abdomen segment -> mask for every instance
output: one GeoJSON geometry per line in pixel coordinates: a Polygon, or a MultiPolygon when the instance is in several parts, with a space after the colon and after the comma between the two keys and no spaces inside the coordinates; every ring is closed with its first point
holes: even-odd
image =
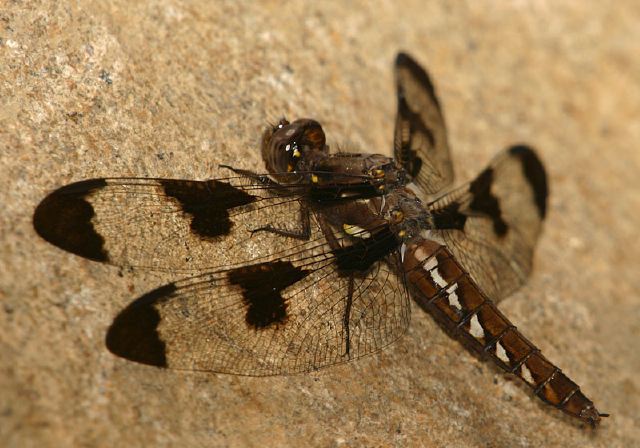
{"type": "Polygon", "coordinates": [[[568,414],[595,426],[603,415],[599,413],[592,402],[581,391],[578,385],[568,378],[560,369],[545,358],[537,347],[524,337],[508,319],[499,311],[495,305],[478,287],[472,279],[444,246],[430,240],[423,240],[409,246],[405,254],[404,267],[408,281],[420,305],[424,308],[455,337],[469,349],[481,355],[490,357],[501,369],[516,375],[528,385],[540,399],[568,414]]]}

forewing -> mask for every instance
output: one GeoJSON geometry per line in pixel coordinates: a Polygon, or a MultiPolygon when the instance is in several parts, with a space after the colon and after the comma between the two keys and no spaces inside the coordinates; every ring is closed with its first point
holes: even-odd
{"type": "Polygon", "coordinates": [[[293,250],[301,241],[279,237],[272,233],[251,231],[269,224],[282,229],[291,229],[300,224],[300,199],[304,186],[294,185],[276,191],[257,180],[244,177],[230,178],[204,181],[128,178],[94,179],[70,184],[51,193],[37,207],[33,220],[36,231],[46,240],[63,249],[86,258],[119,266],[176,271],[195,271],[215,266],[220,267],[272,254],[276,251],[293,250]]]}
{"type": "Polygon", "coordinates": [[[435,227],[431,236],[444,242],[485,293],[494,300],[504,298],[523,284],[531,270],[533,251],[545,217],[548,191],[546,173],[540,160],[532,149],[526,146],[514,146],[499,154],[485,170],[472,182],[438,199],[430,205],[435,227]]]}
{"type": "Polygon", "coordinates": [[[136,300],[118,315],[108,332],[106,345],[115,355],[146,364],[171,368],[259,376],[304,372],[355,359],[377,351],[400,337],[408,327],[409,307],[403,281],[394,274],[392,265],[399,262],[396,254],[372,261],[367,270],[351,275],[344,270],[345,266],[362,262],[362,253],[350,254],[348,249],[332,251],[326,243],[318,240],[314,248],[290,257],[205,274],[166,285],[136,300]],[[350,278],[353,278],[352,301],[348,300],[350,278]]]}
{"type": "Polygon", "coordinates": [[[407,172],[415,183],[427,194],[434,194],[449,186],[453,179],[453,170],[450,157],[445,124],[441,109],[432,84],[427,73],[407,54],[399,53],[396,59],[395,69],[398,104],[394,141],[394,158],[407,172]]]}

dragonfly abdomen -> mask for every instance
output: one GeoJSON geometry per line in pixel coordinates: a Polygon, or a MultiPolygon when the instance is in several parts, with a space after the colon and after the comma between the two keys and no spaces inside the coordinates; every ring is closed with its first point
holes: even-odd
{"type": "Polygon", "coordinates": [[[537,347],[521,334],[513,324],[500,312],[496,306],[479,288],[470,276],[459,264],[445,246],[429,240],[422,240],[409,246],[405,254],[404,264],[407,280],[413,289],[418,302],[424,308],[455,337],[471,350],[481,355],[490,357],[501,369],[517,376],[529,386],[541,400],[595,427],[603,415],[599,413],[592,402],[581,391],[578,385],[571,380],[556,366],[545,358],[537,347]]]}

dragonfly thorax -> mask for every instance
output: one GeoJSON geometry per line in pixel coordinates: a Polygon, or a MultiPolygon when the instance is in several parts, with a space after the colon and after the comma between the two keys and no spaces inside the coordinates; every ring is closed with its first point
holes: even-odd
{"type": "Polygon", "coordinates": [[[420,236],[421,231],[431,228],[432,218],[431,214],[414,192],[407,188],[398,188],[386,196],[384,206],[382,209],[382,215],[390,223],[390,227],[393,233],[404,242],[410,242],[414,239],[420,236]]]}

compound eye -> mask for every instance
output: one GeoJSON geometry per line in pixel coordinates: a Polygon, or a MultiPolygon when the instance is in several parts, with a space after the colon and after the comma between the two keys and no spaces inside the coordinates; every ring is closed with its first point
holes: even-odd
{"type": "Polygon", "coordinates": [[[286,154],[287,162],[287,172],[293,172],[302,154],[299,149],[296,141],[290,141],[292,142],[287,142],[280,145],[280,150],[286,154]]]}
{"type": "Polygon", "coordinates": [[[326,143],[325,135],[323,130],[319,123],[315,122],[310,122],[305,128],[302,135],[302,140],[306,146],[307,146],[311,149],[319,150],[323,150],[326,143]]]}
{"type": "Polygon", "coordinates": [[[291,123],[283,119],[263,134],[262,154],[268,169],[272,173],[292,173],[299,169],[304,163],[305,158],[310,154],[324,153],[328,150],[325,144],[325,137],[322,128],[318,122],[308,119],[300,119],[291,123]]]}

